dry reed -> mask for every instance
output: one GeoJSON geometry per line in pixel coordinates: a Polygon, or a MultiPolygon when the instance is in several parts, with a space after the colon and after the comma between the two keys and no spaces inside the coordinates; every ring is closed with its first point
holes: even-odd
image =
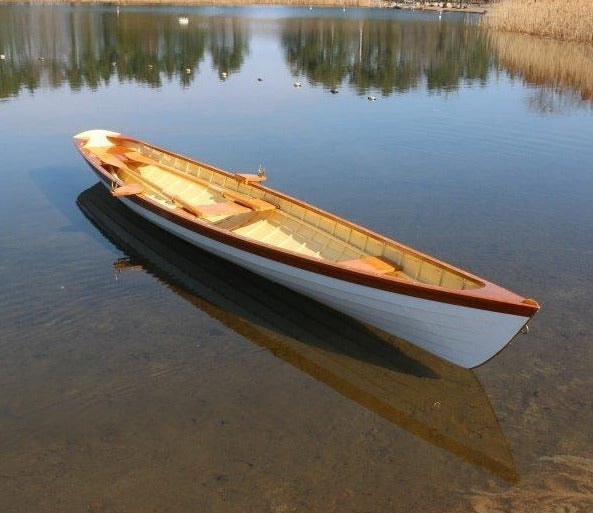
{"type": "Polygon", "coordinates": [[[496,30],[524,33],[569,41],[577,41],[589,43],[593,43],[593,0],[499,0],[501,1],[492,7],[482,21],[483,26],[496,30]]]}

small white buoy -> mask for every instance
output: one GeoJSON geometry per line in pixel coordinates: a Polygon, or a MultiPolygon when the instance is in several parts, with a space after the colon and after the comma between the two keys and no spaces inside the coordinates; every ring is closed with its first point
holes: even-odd
{"type": "Polygon", "coordinates": [[[153,67],[153,65],[149,64],[148,67],[148,69],[152,69],[153,67]]]}
{"type": "Polygon", "coordinates": [[[299,88],[303,86],[302,85],[301,83],[297,81],[298,82],[294,82],[293,85],[295,88],[299,88]]]}
{"type": "Polygon", "coordinates": [[[191,69],[190,68],[186,68],[185,70],[186,74],[190,74],[191,73],[191,69]]]}
{"type": "Polygon", "coordinates": [[[6,56],[5,58],[5,54],[0,54],[0,60],[5,60],[6,56]]]}
{"type": "Polygon", "coordinates": [[[370,101],[376,101],[377,98],[375,96],[371,96],[371,95],[366,98],[370,101]]]}
{"type": "Polygon", "coordinates": [[[187,17],[179,17],[178,19],[178,23],[181,25],[188,25],[189,21],[189,18],[187,17]]]}
{"type": "Polygon", "coordinates": [[[116,66],[117,63],[114,61],[110,64],[112,64],[112,66],[116,66]]]}
{"type": "Polygon", "coordinates": [[[222,79],[226,79],[228,75],[227,76],[227,72],[221,72],[220,75],[222,79]]]}

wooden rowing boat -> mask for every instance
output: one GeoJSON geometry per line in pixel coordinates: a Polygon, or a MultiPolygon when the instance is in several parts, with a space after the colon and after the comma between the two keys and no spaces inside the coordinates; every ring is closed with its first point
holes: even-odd
{"type": "Polygon", "coordinates": [[[131,209],[153,223],[200,248],[208,251],[371,325],[400,337],[460,366],[473,367],[486,361],[502,349],[526,324],[539,308],[537,301],[524,298],[499,286],[312,206],[263,186],[265,176],[230,173],[117,133],[103,130],[91,130],[75,135],[75,145],[91,167],[113,194],[131,209]]]}

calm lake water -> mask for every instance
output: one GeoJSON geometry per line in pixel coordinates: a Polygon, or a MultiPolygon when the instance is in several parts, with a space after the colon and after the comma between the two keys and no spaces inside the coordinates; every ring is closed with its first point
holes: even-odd
{"type": "Polygon", "coordinates": [[[489,36],[476,29],[477,18],[464,15],[373,10],[262,8],[138,8],[0,5],[0,146],[2,150],[0,220],[0,511],[122,513],[169,512],[499,512],[592,511],[593,505],[593,49],[517,36],[489,36]],[[459,369],[181,243],[119,207],[97,183],[71,145],[71,135],[90,128],[113,129],[225,168],[252,172],[263,163],[273,187],[369,227],[537,300],[543,305],[527,336],[520,336],[493,360],[472,372],[459,369]]]}

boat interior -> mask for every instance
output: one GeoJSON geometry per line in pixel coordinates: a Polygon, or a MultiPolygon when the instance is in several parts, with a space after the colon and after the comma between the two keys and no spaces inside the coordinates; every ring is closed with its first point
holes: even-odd
{"type": "Polygon", "coordinates": [[[381,275],[411,282],[424,283],[454,290],[474,289],[483,286],[481,282],[394,242],[371,234],[346,222],[258,185],[266,178],[261,174],[235,174],[222,171],[208,165],[180,157],[131,139],[111,134],[100,141],[87,141],[83,148],[100,159],[104,168],[113,176],[113,196],[139,195],[157,203],[162,207],[197,222],[210,224],[248,239],[290,252],[339,265],[350,270],[381,275]]]}

